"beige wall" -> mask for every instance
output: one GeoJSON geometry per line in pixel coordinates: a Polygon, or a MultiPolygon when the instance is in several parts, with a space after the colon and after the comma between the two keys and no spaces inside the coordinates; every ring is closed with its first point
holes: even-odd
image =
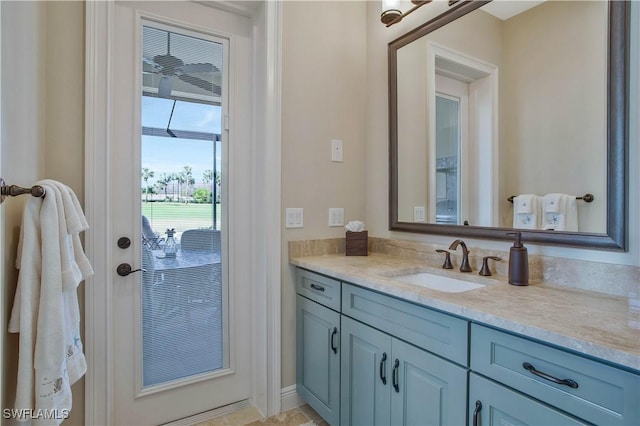
{"type": "Polygon", "coordinates": [[[282,285],[282,387],[295,384],[295,292],[292,269],[288,264],[287,241],[294,240],[345,236],[344,227],[328,227],[328,208],[344,208],[345,221],[365,219],[364,189],[366,141],[364,120],[368,95],[365,91],[366,70],[365,65],[366,43],[365,2],[294,2],[284,2],[283,13],[282,56],[282,209],[289,207],[304,207],[304,229],[285,229],[283,215],[282,285]],[[331,139],[342,139],[344,144],[344,163],[331,162],[331,139]]]}
{"type": "MultiPolygon", "coordinates": [[[[27,186],[45,177],[62,181],[74,189],[82,202],[84,182],[83,158],[84,94],[84,6],[82,2],[3,2],[1,6],[2,25],[2,176],[10,183],[27,186]]],[[[17,272],[14,267],[22,208],[25,200],[24,196],[5,200],[2,207],[4,215],[3,244],[2,305],[3,311],[1,328],[4,335],[2,407],[12,407],[14,398],[18,349],[17,335],[6,333],[6,323],[13,301],[17,272]]],[[[84,378],[73,386],[73,409],[66,425],[82,425],[84,418],[84,378]]]]}

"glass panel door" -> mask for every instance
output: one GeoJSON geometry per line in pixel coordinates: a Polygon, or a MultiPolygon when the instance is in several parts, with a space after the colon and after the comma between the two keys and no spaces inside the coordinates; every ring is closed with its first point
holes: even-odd
{"type": "Polygon", "coordinates": [[[222,140],[223,94],[221,88],[224,44],[188,34],[178,29],[150,23],[144,25],[142,34],[143,58],[141,117],[141,185],[140,198],[143,271],[141,288],[142,382],[144,388],[213,372],[228,366],[226,303],[227,292],[223,264],[225,257],[224,240],[225,209],[222,203],[225,147],[222,140]]]}
{"type": "Polygon", "coordinates": [[[436,203],[436,223],[460,224],[460,199],[459,195],[460,181],[460,99],[440,94],[436,95],[436,203]]]}

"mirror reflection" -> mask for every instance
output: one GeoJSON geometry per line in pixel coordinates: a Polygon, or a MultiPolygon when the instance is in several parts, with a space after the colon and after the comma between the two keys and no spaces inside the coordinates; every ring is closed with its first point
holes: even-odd
{"type": "Polygon", "coordinates": [[[606,1],[524,1],[520,2],[492,2],[398,49],[397,57],[397,222],[428,223],[510,228],[515,226],[531,229],[555,229],[544,225],[544,205],[549,206],[549,194],[566,194],[570,196],[594,195],[593,201],[576,200],[568,208],[577,215],[575,224],[554,230],[593,233],[607,233],[607,66],[608,6],[606,1]],[[532,193],[541,216],[531,228],[518,222],[518,212],[527,212],[528,205],[522,206],[523,199],[529,201],[532,193]],[[513,196],[520,196],[515,203],[508,200],[513,196]]]}

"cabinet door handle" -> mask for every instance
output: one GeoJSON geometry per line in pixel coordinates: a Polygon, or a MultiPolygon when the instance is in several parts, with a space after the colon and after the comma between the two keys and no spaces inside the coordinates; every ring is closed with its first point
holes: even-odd
{"type": "Polygon", "coordinates": [[[398,393],[400,392],[399,383],[399,366],[400,364],[398,359],[396,359],[394,363],[393,371],[392,374],[393,386],[396,392],[398,393]]]}
{"type": "Polygon", "coordinates": [[[481,401],[479,400],[477,400],[475,404],[475,408],[473,414],[473,426],[479,426],[479,417],[482,407],[481,401]]]}
{"type": "Polygon", "coordinates": [[[544,379],[560,385],[565,385],[574,389],[577,389],[579,386],[577,382],[573,380],[569,379],[559,379],[546,373],[539,371],[531,364],[525,361],[522,365],[524,369],[525,369],[535,375],[544,379]]]}
{"type": "Polygon", "coordinates": [[[323,292],[325,291],[325,288],[322,286],[315,284],[312,283],[310,286],[312,289],[323,292]]]}
{"type": "Polygon", "coordinates": [[[330,341],[331,349],[333,350],[334,354],[337,354],[337,346],[334,345],[334,338],[338,333],[337,327],[334,327],[334,328],[331,335],[330,341]]]}
{"type": "Polygon", "coordinates": [[[384,386],[387,382],[386,375],[386,363],[387,355],[385,351],[382,356],[379,367],[379,372],[380,378],[384,386]]]}

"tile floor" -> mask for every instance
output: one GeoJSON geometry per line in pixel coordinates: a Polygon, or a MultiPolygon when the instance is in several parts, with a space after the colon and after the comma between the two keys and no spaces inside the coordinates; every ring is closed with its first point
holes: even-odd
{"type": "Polygon", "coordinates": [[[303,425],[307,426],[329,426],[309,405],[304,405],[268,418],[261,418],[258,410],[253,407],[249,407],[227,415],[195,425],[196,426],[299,426],[303,425]]]}

